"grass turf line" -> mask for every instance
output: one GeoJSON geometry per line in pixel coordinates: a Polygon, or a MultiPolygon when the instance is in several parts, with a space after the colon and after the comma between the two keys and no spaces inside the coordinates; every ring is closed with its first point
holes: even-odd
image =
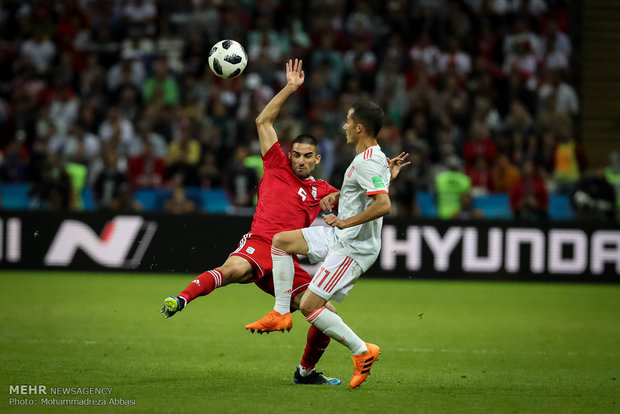
{"type": "Polygon", "coordinates": [[[619,412],[620,338],[620,285],[463,282],[361,279],[344,302],[336,305],[342,317],[363,339],[379,344],[383,352],[366,384],[354,392],[347,388],[353,365],[347,349],[333,340],[318,367],[328,375],[342,378],[342,387],[295,386],[291,378],[303,350],[308,325],[300,314],[294,314],[294,328],[289,334],[251,335],[242,326],[262,316],[272,306],[272,298],[251,285],[228,286],[190,304],[186,310],[165,321],[159,311],[164,296],[180,292],[193,277],[189,275],[135,274],[87,274],[52,272],[0,272],[0,289],[5,295],[4,317],[0,319],[0,390],[0,412],[163,412],[178,411],[220,413],[314,413],[318,411],[369,413],[413,412],[418,413],[458,412],[495,413],[583,413],[619,412]],[[134,407],[8,407],[10,384],[113,388],[111,397],[137,400],[134,407]]]}

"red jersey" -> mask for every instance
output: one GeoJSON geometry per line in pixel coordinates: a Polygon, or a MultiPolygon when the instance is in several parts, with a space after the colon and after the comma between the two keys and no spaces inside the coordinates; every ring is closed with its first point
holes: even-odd
{"type": "Polygon", "coordinates": [[[275,234],[279,232],[298,229],[310,226],[314,220],[322,210],[319,205],[321,199],[331,193],[339,191],[323,180],[316,180],[310,177],[303,180],[296,176],[287,157],[282,151],[278,141],[263,155],[264,172],[258,187],[258,201],[250,232],[255,235],[265,238],[270,242],[275,234]]]}

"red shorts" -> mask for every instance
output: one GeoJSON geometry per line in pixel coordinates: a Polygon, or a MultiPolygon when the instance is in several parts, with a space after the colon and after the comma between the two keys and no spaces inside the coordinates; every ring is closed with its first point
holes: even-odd
{"type": "MultiPolygon", "coordinates": [[[[274,290],[272,273],[271,240],[267,241],[265,238],[248,233],[242,237],[236,250],[229,255],[242,257],[250,263],[253,269],[254,277],[245,283],[254,282],[260,289],[273,296],[274,290]]],[[[293,291],[291,297],[291,304],[296,296],[306,290],[312,278],[300,265],[297,257],[293,254],[293,259],[295,271],[293,283],[293,291]]]]}

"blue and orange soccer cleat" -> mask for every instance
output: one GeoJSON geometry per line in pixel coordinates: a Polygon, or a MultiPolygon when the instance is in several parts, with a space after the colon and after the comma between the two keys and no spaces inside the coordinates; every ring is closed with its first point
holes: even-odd
{"type": "Polygon", "coordinates": [[[163,307],[160,312],[165,314],[165,318],[168,318],[179,312],[185,308],[186,304],[186,300],[181,297],[169,296],[164,299],[163,307]]]}
{"type": "Polygon", "coordinates": [[[370,373],[371,365],[378,360],[378,356],[380,353],[380,349],[377,345],[366,342],[367,352],[357,355],[353,355],[352,358],[354,362],[354,372],[350,382],[350,388],[358,388],[366,379],[370,373]]]}
{"type": "Polygon", "coordinates": [[[341,381],[336,378],[329,378],[324,376],[322,372],[318,372],[313,370],[310,374],[306,376],[302,376],[298,367],[294,374],[294,384],[315,385],[340,385],[341,381]]]}

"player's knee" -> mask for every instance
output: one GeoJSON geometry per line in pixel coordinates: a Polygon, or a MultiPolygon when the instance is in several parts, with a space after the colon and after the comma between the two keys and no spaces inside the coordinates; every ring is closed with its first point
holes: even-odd
{"type": "Polygon", "coordinates": [[[274,235],[272,239],[272,246],[278,249],[286,251],[287,246],[286,239],[284,232],[282,232],[274,235]]]}
{"type": "Polygon", "coordinates": [[[303,302],[303,299],[299,306],[299,309],[302,313],[306,317],[310,315],[315,310],[308,304],[303,302]]]}
{"type": "Polygon", "coordinates": [[[306,317],[310,315],[314,312],[320,307],[316,305],[316,304],[309,300],[304,300],[304,298],[302,298],[300,303],[299,305],[299,309],[302,313],[306,317]]]}
{"type": "Polygon", "coordinates": [[[246,267],[239,264],[225,264],[219,268],[222,274],[222,285],[225,285],[233,283],[241,283],[247,280],[251,275],[251,274],[246,267]]]}

